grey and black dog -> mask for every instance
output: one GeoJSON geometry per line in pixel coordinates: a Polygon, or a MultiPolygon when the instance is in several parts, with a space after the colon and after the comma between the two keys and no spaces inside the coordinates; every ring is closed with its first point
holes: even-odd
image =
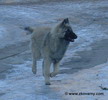
{"type": "Polygon", "coordinates": [[[69,22],[68,18],[64,19],[63,21],[51,28],[47,27],[40,27],[34,28],[30,27],[26,27],[25,30],[27,30],[31,32],[32,32],[31,41],[31,45],[33,60],[32,71],[35,75],[36,74],[37,68],[36,61],[42,58],[43,58],[43,74],[45,78],[45,83],[46,85],[50,85],[50,77],[52,77],[56,76],[59,72],[59,66],[60,62],[64,55],[70,42],[74,42],[75,39],[77,39],[77,36],[73,31],[69,23],[69,22]],[[50,73],[50,67],[53,62],[53,71],[54,72],[50,73]]]}

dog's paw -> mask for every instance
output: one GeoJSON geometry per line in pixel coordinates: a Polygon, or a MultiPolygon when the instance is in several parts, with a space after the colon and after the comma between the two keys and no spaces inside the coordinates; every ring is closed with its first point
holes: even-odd
{"type": "Polygon", "coordinates": [[[46,82],[45,85],[51,85],[51,83],[50,82],[46,82]]]}
{"type": "Polygon", "coordinates": [[[43,75],[44,77],[44,72],[43,75]]]}
{"type": "Polygon", "coordinates": [[[33,74],[36,74],[36,69],[32,69],[33,74]]]}
{"type": "Polygon", "coordinates": [[[55,74],[53,71],[51,74],[50,72],[50,77],[54,77],[58,74],[55,74]]]}

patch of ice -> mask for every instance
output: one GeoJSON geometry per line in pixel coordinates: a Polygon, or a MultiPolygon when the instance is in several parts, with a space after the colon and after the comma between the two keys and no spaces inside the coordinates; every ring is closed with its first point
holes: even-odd
{"type": "MultiPolygon", "coordinates": [[[[0,97],[0,100],[25,100],[63,100],[71,100],[70,97],[70,95],[65,95],[65,92],[71,93],[82,92],[91,92],[95,93],[97,92],[101,92],[105,93],[105,91],[101,91],[101,90],[99,87],[102,83],[105,87],[108,80],[108,78],[106,73],[108,69],[108,67],[105,65],[101,67],[95,67],[91,69],[86,69],[80,72],[68,75],[66,74],[60,74],[55,77],[52,79],[51,80],[52,85],[48,86],[47,87],[44,83],[44,79],[42,75],[41,67],[42,60],[38,62],[38,72],[36,76],[32,74],[31,69],[31,62],[29,61],[25,62],[25,64],[17,65],[16,64],[14,70],[11,71],[13,72],[9,74],[5,80],[0,80],[0,93],[6,93],[0,97]],[[98,76],[102,74],[104,76],[100,77],[98,76]],[[97,77],[96,74],[99,74],[97,77]],[[103,77],[105,77],[104,79],[103,81],[103,77]],[[103,84],[104,83],[106,84],[103,84]]],[[[76,100],[80,100],[78,99],[81,98],[84,100],[88,100],[92,99],[93,100],[101,96],[83,95],[80,96],[78,95],[71,96],[76,100]]],[[[105,97],[107,97],[106,93],[104,96],[105,97]]],[[[104,97],[102,95],[101,98],[103,98],[104,97]]]]}
{"type": "Polygon", "coordinates": [[[5,36],[7,31],[6,32],[6,28],[1,25],[0,26],[0,39],[1,39],[5,36]]]}
{"type": "MultiPolygon", "coordinates": [[[[6,80],[3,81],[1,80],[0,80],[0,93],[7,93],[1,97],[0,97],[0,99],[3,99],[3,100],[13,100],[13,98],[15,98],[14,100],[24,100],[25,99],[25,100],[49,100],[48,98],[48,94],[50,94],[50,92],[48,92],[48,90],[46,90],[47,92],[46,93],[48,93],[47,95],[44,95],[44,93],[41,93],[42,90],[44,92],[45,90],[42,89],[42,86],[43,88],[46,88],[46,86],[44,85],[44,79],[42,75],[42,60],[41,61],[38,61],[38,69],[37,70],[38,70],[37,75],[35,76],[32,74],[32,72],[31,72],[31,62],[28,61],[27,62],[25,62],[25,64],[22,64],[22,65],[15,65],[15,68],[12,70],[12,73],[8,75],[7,76],[6,80]]],[[[60,77],[60,79],[59,79],[59,76],[56,77],[54,80],[56,80],[57,79],[58,81],[64,78],[64,74],[63,77],[60,77]]],[[[53,99],[50,99],[50,100],[53,100],[53,99]]],[[[52,94],[51,94],[52,95],[52,94]]]]}

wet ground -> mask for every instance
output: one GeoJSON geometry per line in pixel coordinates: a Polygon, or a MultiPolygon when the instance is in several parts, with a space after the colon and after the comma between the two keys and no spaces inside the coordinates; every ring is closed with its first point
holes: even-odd
{"type": "MultiPolygon", "coordinates": [[[[29,66],[27,71],[31,76],[34,80],[34,75],[33,77],[30,72],[31,70],[31,52],[29,48],[29,45],[30,35],[26,35],[26,31],[23,30],[23,27],[28,26],[42,26],[46,25],[51,26],[67,17],[68,17],[75,33],[79,36],[78,40],[73,43],[71,43],[61,64],[61,69],[60,71],[61,75],[65,73],[65,74],[69,75],[86,68],[94,67],[96,65],[106,62],[106,61],[108,57],[108,45],[107,47],[108,41],[108,27],[108,1],[106,0],[100,1],[102,0],[86,1],[80,1],[75,1],[53,2],[49,2],[38,4],[39,3],[35,4],[26,5],[0,5],[0,58],[0,77],[1,81],[6,79],[9,74],[14,72],[16,71],[12,70],[16,66],[22,64],[26,64],[26,62],[29,62],[29,64],[25,66],[29,66]]],[[[43,90],[39,90],[35,92],[38,93],[42,93],[42,94],[51,92],[51,90],[47,90],[46,92],[44,88],[43,90]]],[[[19,66],[19,70],[16,73],[20,74],[20,70],[27,70],[24,66],[25,69],[21,69],[19,66]]],[[[5,97],[5,90],[4,92],[0,92],[0,95],[5,97]]],[[[54,93],[53,97],[55,97],[56,93],[52,92],[54,93]]],[[[59,98],[60,99],[58,95],[55,99],[59,98]]],[[[20,76],[22,82],[24,82],[21,77],[20,76]]],[[[27,78],[26,74],[24,78],[27,78]]],[[[56,82],[54,83],[60,82],[60,80],[56,82]]],[[[9,96],[6,96],[5,100],[9,96]]],[[[49,94],[50,95],[49,97],[53,96],[49,94]]],[[[32,82],[33,80],[31,80],[31,84],[32,82]]],[[[8,100],[12,100],[14,99],[10,99],[8,100]]],[[[47,87],[42,87],[45,88],[47,87]]]]}

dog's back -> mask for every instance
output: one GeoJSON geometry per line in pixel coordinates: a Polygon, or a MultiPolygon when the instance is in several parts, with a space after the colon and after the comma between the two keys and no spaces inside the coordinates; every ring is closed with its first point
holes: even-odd
{"type": "Polygon", "coordinates": [[[33,39],[37,42],[35,43],[39,43],[40,46],[40,44],[43,40],[46,34],[50,32],[51,28],[47,27],[38,27],[36,28],[35,28],[32,34],[31,39],[33,39]]]}
{"type": "Polygon", "coordinates": [[[36,59],[40,59],[41,57],[41,53],[42,45],[44,41],[45,36],[50,32],[51,28],[47,27],[38,27],[34,29],[32,34],[31,37],[31,44],[32,52],[34,55],[36,59]]]}

